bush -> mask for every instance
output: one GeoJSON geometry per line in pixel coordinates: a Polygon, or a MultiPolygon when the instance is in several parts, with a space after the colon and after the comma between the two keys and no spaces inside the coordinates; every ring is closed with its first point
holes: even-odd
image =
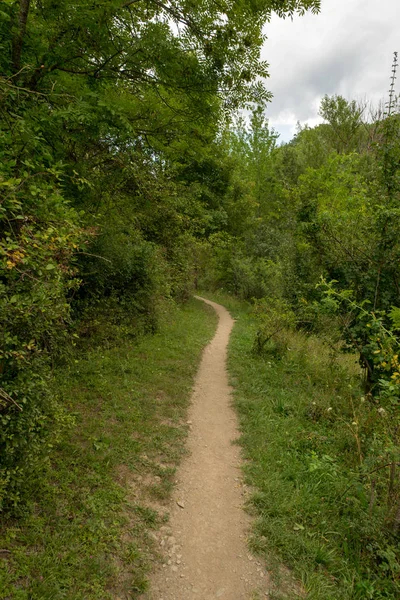
{"type": "MultiPolygon", "coordinates": [[[[41,163],[39,153],[37,165],[30,160],[17,178],[13,174],[15,162],[11,157],[13,150],[10,135],[0,129],[0,251],[0,497],[0,509],[16,509],[38,471],[44,466],[53,435],[65,425],[66,416],[49,390],[50,361],[55,359],[65,344],[70,320],[70,308],[67,298],[79,285],[74,258],[78,250],[83,248],[87,233],[80,227],[80,215],[69,206],[61,192],[58,171],[41,163]]],[[[25,125],[21,119],[18,125],[22,129],[25,125]]]]}
{"type": "Polygon", "coordinates": [[[98,236],[89,249],[89,256],[84,256],[81,262],[81,271],[84,282],[79,294],[80,299],[91,303],[101,301],[105,298],[125,299],[130,302],[132,309],[146,321],[149,330],[157,329],[159,306],[163,299],[169,295],[170,291],[169,272],[161,251],[156,245],[143,239],[138,231],[116,231],[107,227],[98,236]]]}
{"type": "Polygon", "coordinates": [[[271,298],[269,299],[263,299],[255,302],[253,312],[256,321],[257,329],[254,345],[255,351],[260,354],[265,351],[269,342],[272,342],[274,350],[281,354],[285,353],[287,346],[287,339],[285,335],[286,331],[294,327],[296,323],[296,318],[288,303],[284,300],[277,298],[271,298]]]}
{"type": "Polygon", "coordinates": [[[39,359],[30,365],[30,369],[21,370],[18,376],[7,386],[9,394],[2,393],[0,409],[0,509],[17,513],[28,503],[31,489],[40,474],[46,467],[50,452],[64,428],[73,423],[73,419],[60,404],[58,398],[51,393],[49,382],[50,372],[45,361],[39,359]],[[17,403],[13,398],[19,398],[17,403]]]}

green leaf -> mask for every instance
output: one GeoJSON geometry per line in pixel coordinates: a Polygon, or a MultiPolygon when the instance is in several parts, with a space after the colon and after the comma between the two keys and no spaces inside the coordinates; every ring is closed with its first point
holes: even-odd
{"type": "Polygon", "coordinates": [[[400,329],[400,308],[396,307],[393,306],[391,311],[389,313],[390,318],[393,324],[394,329],[400,329]]]}

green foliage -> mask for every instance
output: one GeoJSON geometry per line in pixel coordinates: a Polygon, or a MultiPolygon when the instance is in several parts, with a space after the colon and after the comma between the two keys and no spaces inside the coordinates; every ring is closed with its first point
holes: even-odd
{"type": "Polygon", "coordinates": [[[349,102],[342,97],[337,95],[332,97],[326,96],[322,99],[319,113],[322,118],[329,123],[330,127],[324,129],[327,140],[331,147],[339,153],[349,153],[357,148],[357,144],[359,139],[359,131],[362,126],[362,117],[363,109],[354,100],[349,102]]]}
{"type": "Polygon", "coordinates": [[[185,416],[193,382],[203,348],[216,330],[216,314],[202,303],[192,300],[183,307],[170,304],[162,332],[131,341],[137,336],[137,325],[128,304],[113,323],[114,310],[104,313],[91,311],[98,322],[97,330],[89,337],[82,336],[78,346],[72,348],[65,363],[55,369],[50,389],[74,417],[76,424],[68,429],[52,448],[51,462],[30,494],[29,501],[32,510],[15,520],[3,515],[0,530],[2,557],[0,564],[0,596],[15,600],[64,598],[68,600],[104,600],[125,595],[137,599],[147,587],[147,576],[159,551],[152,537],[156,528],[166,523],[162,503],[169,498],[178,463],[185,454],[184,445],[187,429],[185,416]],[[156,500],[159,510],[152,509],[156,500]]]}
{"type": "Polygon", "coordinates": [[[239,181],[247,183],[244,192],[247,196],[246,200],[247,210],[252,209],[252,213],[247,216],[247,227],[253,227],[256,219],[262,216],[269,217],[279,210],[274,201],[274,189],[276,185],[276,180],[274,172],[273,154],[279,134],[269,127],[268,121],[265,116],[265,107],[257,104],[252,110],[249,125],[245,122],[244,118],[238,118],[225,133],[225,141],[232,156],[241,172],[235,174],[239,181]]]}
{"type": "Polygon", "coordinates": [[[153,1],[100,0],[94,3],[44,0],[40,2],[6,0],[0,8],[0,310],[1,331],[0,362],[1,415],[3,420],[0,454],[0,467],[4,473],[0,486],[9,503],[15,505],[23,483],[48,450],[52,433],[63,425],[62,410],[49,392],[50,367],[57,363],[68,336],[80,326],[71,322],[97,303],[99,307],[131,304],[139,330],[156,331],[166,303],[172,298],[187,300],[196,279],[197,248],[207,246],[208,236],[234,228],[228,222],[232,209],[232,161],[221,141],[220,130],[234,109],[256,102],[263,104],[270,97],[260,80],[267,75],[267,64],[260,59],[263,26],[274,11],[283,16],[319,9],[319,0],[264,0],[240,3],[180,0],[172,5],[153,1]]]}
{"type": "Polygon", "coordinates": [[[340,313],[344,337],[347,343],[348,348],[359,353],[361,366],[366,370],[367,391],[380,398],[384,403],[385,409],[394,411],[394,417],[400,397],[400,367],[398,358],[400,353],[400,344],[397,334],[399,308],[393,307],[388,315],[383,311],[374,312],[368,309],[368,300],[359,305],[354,301],[352,292],[344,290],[337,291],[334,286],[335,282],[327,282],[323,280],[321,284],[326,296],[327,302],[333,312],[340,313]]]}
{"type": "Polygon", "coordinates": [[[216,235],[212,243],[214,281],[242,298],[253,299],[253,322],[244,335],[247,349],[235,359],[235,375],[240,397],[238,403],[243,419],[245,445],[249,452],[251,483],[260,486],[255,502],[261,518],[256,544],[259,550],[278,549],[279,555],[303,572],[303,586],[314,598],[396,598],[398,593],[400,510],[399,466],[400,462],[399,415],[400,381],[399,354],[400,258],[399,117],[392,93],[387,113],[368,124],[364,117],[365,108],[340,96],[324,97],[319,112],[326,122],[314,128],[300,128],[291,143],[277,147],[260,110],[254,112],[250,125],[239,120],[224,137],[235,163],[232,181],[240,181],[228,193],[227,213],[233,225],[228,236],[216,235]],[[353,374],[357,358],[364,376],[353,374]],[[271,477],[271,463],[276,464],[276,473],[271,477]],[[348,359],[345,371],[338,366],[348,359]]]}
{"type": "Polygon", "coordinates": [[[269,342],[273,342],[275,350],[279,356],[287,350],[287,340],[286,338],[287,330],[293,329],[296,323],[296,317],[289,304],[284,300],[276,298],[263,299],[255,302],[253,312],[257,326],[254,348],[258,354],[264,353],[269,342]]]}
{"type": "Polygon", "coordinates": [[[277,561],[277,586],[283,597],[301,597],[305,594],[316,600],[356,600],[388,598],[394,600],[399,594],[399,571],[400,559],[396,516],[400,491],[398,484],[398,451],[389,441],[396,429],[393,415],[361,394],[359,387],[359,370],[354,355],[332,354],[329,348],[316,337],[293,330],[286,332],[288,350],[278,356],[254,353],[254,337],[258,327],[258,321],[245,309],[236,311],[237,324],[233,332],[229,356],[229,367],[235,390],[235,403],[240,416],[241,440],[246,460],[245,472],[249,485],[255,490],[251,502],[257,516],[251,545],[270,565],[277,561]],[[278,567],[282,561],[292,570],[286,575],[278,567]],[[292,579],[293,574],[302,582],[297,585],[292,579]]]}
{"type": "MultiPolygon", "coordinates": [[[[2,325],[0,355],[0,386],[1,390],[0,415],[1,422],[0,435],[0,508],[16,507],[20,500],[20,495],[29,491],[32,477],[51,447],[53,437],[69,420],[56,399],[51,396],[48,387],[50,359],[54,360],[67,339],[70,316],[67,298],[76,288],[79,283],[73,257],[86,241],[87,235],[80,225],[78,213],[66,203],[61,193],[58,170],[37,161],[25,161],[18,178],[12,176],[15,161],[10,157],[13,149],[10,134],[0,130],[3,142],[3,161],[0,168],[0,193],[1,197],[0,222],[0,319],[2,325]]],[[[13,133],[18,140],[25,130],[20,122],[20,133],[13,133]]]]}
{"type": "Polygon", "coordinates": [[[369,300],[374,310],[389,311],[391,306],[399,304],[398,283],[399,273],[398,269],[399,245],[398,193],[389,198],[387,187],[382,185],[381,178],[382,160],[379,147],[374,155],[352,153],[345,155],[331,154],[319,168],[309,168],[300,176],[292,195],[297,205],[297,247],[302,249],[296,258],[300,268],[307,264],[307,271],[303,271],[298,292],[309,300],[316,298],[312,288],[320,275],[336,280],[342,289],[352,289],[358,302],[369,300]]]}

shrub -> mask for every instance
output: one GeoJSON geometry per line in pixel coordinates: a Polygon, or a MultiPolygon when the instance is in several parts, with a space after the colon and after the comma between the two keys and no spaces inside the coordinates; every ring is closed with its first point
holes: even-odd
{"type": "Polygon", "coordinates": [[[253,312],[256,320],[257,328],[256,337],[254,343],[254,348],[257,353],[262,353],[266,350],[268,342],[273,342],[275,351],[279,354],[283,354],[287,347],[287,341],[284,333],[295,326],[296,322],[296,318],[288,303],[284,300],[277,298],[271,298],[269,299],[262,299],[255,302],[253,312]]]}
{"type": "Polygon", "coordinates": [[[68,296],[79,284],[74,259],[77,250],[83,247],[87,235],[79,225],[79,215],[67,203],[61,193],[58,181],[59,173],[40,164],[30,164],[20,177],[12,177],[13,161],[7,159],[7,137],[0,133],[4,159],[0,167],[0,325],[0,509],[10,508],[15,509],[26,492],[37,472],[45,462],[53,435],[65,425],[66,418],[57,401],[49,392],[48,383],[50,365],[65,343],[70,319],[68,296]]]}

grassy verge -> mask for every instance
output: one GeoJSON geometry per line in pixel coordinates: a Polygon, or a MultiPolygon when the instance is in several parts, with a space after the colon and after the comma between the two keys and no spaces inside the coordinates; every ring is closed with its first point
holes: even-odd
{"type": "Polygon", "coordinates": [[[255,517],[254,533],[251,542],[253,549],[264,558],[276,577],[276,592],[270,598],[306,598],[314,600],[339,600],[394,599],[400,597],[399,573],[395,556],[397,542],[388,532],[384,519],[386,507],[385,490],[379,488],[379,481],[367,476],[374,469],[365,458],[382,431],[382,420],[376,407],[366,402],[361,393],[358,366],[353,356],[333,356],[321,341],[298,332],[285,333],[286,352],[279,352],[272,345],[262,357],[254,353],[255,326],[248,308],[219,294],[211,294],[212,298],[228,306],[237,320],[230,343],[229,368],[234,389],[234,401],[239,415],[247,483],[255,490],[249,506],[255,517]],[[292,577],[301,583],[292,586],[292,577]]]}
{"type": "Polygon", "coordinates": [[[172,488],[175,469],[183,454],[186,432],[185,417],[193,379],[200,359],[202,349],[214,332],[216,324],[215,312],[194,299],[183,308],[172,308],[162,332],[133,341],[134,325],[115,326],[111,336],[96,347],[75,349],[68,363],[55,373],[55,393],[61,394],[76,422],[52,454],[52,463],[32,500],[31,513],[19,520],[4,522],[0,530],[0,598],[14,600],[101,600],[137,597],[146,587],[146,575],[156,552],[151,532],[167,518],[163,506],[172,488]]]}
{"type": "Polygon", "coordinates": [[[214,290],[211,292],[207,290],[202,290],[195,292],[200,296],[209,299],[222,305],[229,311],[231,315],[234,319],[241,318],[251,312],[251,304],[244,301],[238,299],[223,290],[214,290]]]}

